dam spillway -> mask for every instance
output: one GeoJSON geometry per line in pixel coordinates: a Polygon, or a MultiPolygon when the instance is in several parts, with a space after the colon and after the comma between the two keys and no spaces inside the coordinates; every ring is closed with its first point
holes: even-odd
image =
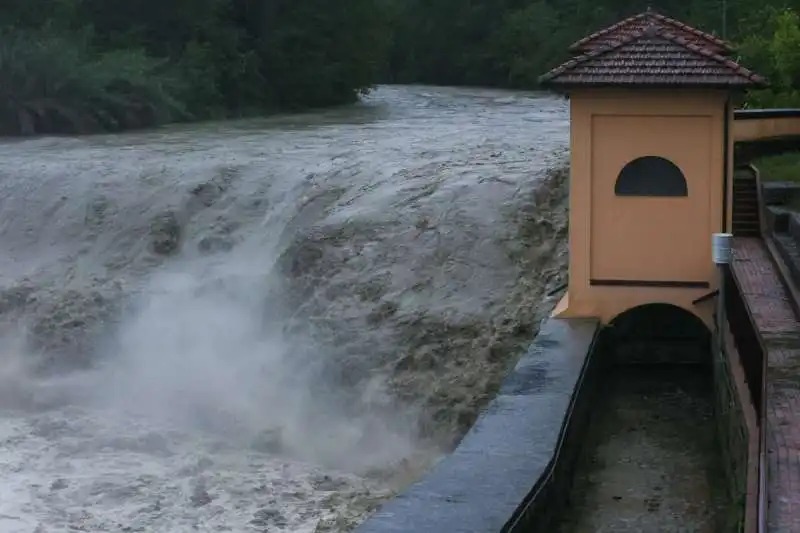
{"type": "MultiPolygon", "coordinates": [[[[570,48],[573,58],[540,77],[541,84],[569,97],[571,131],[569,273],[568,290],[541,331],[568,330],[580,320],[597,322],[592,341],[583,343],[584,360],[571,386],[556,390],[538,386],[526,389],[525,407],[537,409],[548,395],[569,395],[569,402],[550,405],[563,419],[556,433],[552,423],[532,426],[525,410],[518,411],[519,427],[507,432],[495,431],[493,441],[475,437],[488,427],[500,429],[497,404],[490,404],[457,449],[403,496],[385,506],[358,531],[399,531],[530,532],[612,530],[765,531],[766,493],[762,412],[753,399],[762,398],[764,374],[755,371],[758,350],[741,342],[741,312],[727,321],[729,261],[711,254],[712,235],[731,243],[733,231],[759,231],[758,187],[746,188],[733,172],[734,145],[789,131],[790,123],[734,112],[735,93],[765,86],[766,80],[730,59],[732,48],[716,37],[649,10],[587,36],[570,48]],[[694,317],[707,330],[701,343],[675,335],[676,314],[638,322],[639,337],[622,340],[614,330],[620,316],[654,304],[694,317]],[[479,441],[487,457],[497,448],[494,461],[460,455],[463,446],[474,452],[479,441]],[[542,456],[531,435],[548,442],[558,435],[549,457],[542,456]],[[519,453],[508,453],[516,444],[529,448],[525,465],[518,465],[519,453]],[[521,489],[519,471],[529,477],[530,490],[521,489]],[[498,520],[497,509],[511,509],[505,521],[498,520]],[[648,473],[636,477],[630,463],[648,473]],[[424,518],[410,518],[410,512],[425,512],[424,518]]],[[[499,406],[507,403],[508,390],[525,379],[524,368],[565,359],[558,349],[569,342],[537,338],[498,396],[499,406]]]]}

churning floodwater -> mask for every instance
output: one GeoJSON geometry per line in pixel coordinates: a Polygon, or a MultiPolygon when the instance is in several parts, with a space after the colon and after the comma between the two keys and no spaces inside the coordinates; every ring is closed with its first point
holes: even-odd
{"type": "Polygon", "coordinates": [[[385,498],[417,477],[461,435],[502,378],[550,305],[544,294],[563,283],[566,223],[563,192],[539,190],[548,170],[561,164],[568,139],[567,102],[546,94],[409,87],[381,87],[355,106],[313,114],[184,126],[120,135],[3,141],[0,150],[0,533],[245,531],[302,532],[347,530],[385,498]]]}

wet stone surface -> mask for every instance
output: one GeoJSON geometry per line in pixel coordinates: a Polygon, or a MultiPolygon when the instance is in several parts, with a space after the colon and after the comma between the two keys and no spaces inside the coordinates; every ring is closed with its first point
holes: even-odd
{"type": "Polygon", "coordinates": [[[658,366],[610,368],[604,376],[576,474],[569,505],[564,514],[559,533],[591,533],[605,531],[620,533],[659,532],[687,532],[708,533],[720,531],[725,512],[724,487],[716,485],[724,480],[720,454],[716,447],[711,376],[692,366],[669,368],[658,366]]]}

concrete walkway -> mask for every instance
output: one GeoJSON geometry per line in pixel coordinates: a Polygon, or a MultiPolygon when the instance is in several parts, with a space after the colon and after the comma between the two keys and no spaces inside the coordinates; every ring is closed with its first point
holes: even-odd
{"type": "Polygon", "coordinates": [[[734,238],[734,259],[731,267],[750,315],[762,341],[767,359],[766,384],[766,432],[768,456],[768,530],[773,533],[791,533],[800,531],[800,323],[795,315],[788,295],[764,242],[759,238],[734,238]]]}

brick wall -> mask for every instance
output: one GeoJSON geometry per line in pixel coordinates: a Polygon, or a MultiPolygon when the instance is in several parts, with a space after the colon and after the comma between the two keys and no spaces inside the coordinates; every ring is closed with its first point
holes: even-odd
{"type": "MultiPolygon", "coordinates": [[[[721,349],[714,349],[713,366],[715,401],[715,418],[725,471],[725,485],[731,509],[727,516],[724,531],[732,531],[743,532],[752,531],[755,523],[755,504],[757,473],[758,429],[756,423],[755,413],[746,384],[733,337],[727,328],[721,349]]],[[[714,346],[719,346],[715,339],[714,346]]]]}

